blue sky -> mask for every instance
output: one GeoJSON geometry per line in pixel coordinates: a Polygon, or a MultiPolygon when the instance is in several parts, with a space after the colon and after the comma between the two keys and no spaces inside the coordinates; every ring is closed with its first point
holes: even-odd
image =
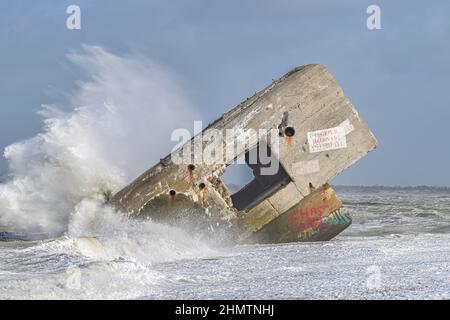
{"type": "MultiPolygon", "coordinates": [[[[194,0],[188,1],[80,1],[19,0],[0,2],[0,148],[35,135],[41,128],[41,119],[36,113],[41,104],[64,100],[63,92],[69,92],[84,75],[68,63],[65,55],[71,50],[79,50],[82,43],[101,46],[116,54],[138,53],[154,60],[177,73],[181,85],[206,122],[214,119],[295,66],[310,63],[322,63],[330,69],[380,142],[379,148],[336,179],[333,183],[371,185],[431,185],[450,186],[450,145],[448,141],[450,134],[450,2],[443,0],[427,1],[369,1],[359,0],[337,1],[333,0],[289,1],[285,0],[219,1],[194,0]],[[82,30],[70,31],[65,27],[66,7],[71,4],[78,4],[82,11],[82,30]],[[371,3],[381,6],[382,30],[369,31],[366,27],[366,9],[371,3]]],[[[0,160],[0,172],[6,172],[6,162],[0,160]]]]}

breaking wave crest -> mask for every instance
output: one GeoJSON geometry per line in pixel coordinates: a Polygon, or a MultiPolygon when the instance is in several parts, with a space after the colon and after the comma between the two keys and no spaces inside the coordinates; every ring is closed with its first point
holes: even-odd
{"type": "MultiPolygon", "coordinates": [[[[88,73],[89,80],[79,83],[66,106],[44,105],[40,112],[44,119],[43,132],[32,138],[8,146],[3,153],[9,164],[8,180],[0,186],[0,229],[24,233],[43,233],[51,235],[60,235],[75,228],[70,226],[71,217],[76,216],[76,211],[85,199],[103,200],[127,184],[134,178],[159,160],[160,156],[170,151],[171,143],[169,139],[172,130],[179,127],[186,127],[193,119],[198,118],[171,74],[160,66],[142,57],[136,56],[119,57],[95,46],[83,46],[83,51],[69,54],[67,59],[88,73]]],[[[77,234],[83,233],[77,226],[77,234]]]]}
{"type": "Polygon", "coordinates": [[[198,117],[171,74],[160,66],[139,56],[116,56],[99,47],[84,46],[82,51],[69,54],[67,59],[88,73],[89,80],[79,83],[65,106],[46,105],[41,108],[40,114],[44,120],[42,132],[31,139],[8,146],[3,153],[9,164],[7,179],[0,184],[0,234],[6,232],[32,237],[43,234],[47,240],[24,242],[0,243],[0,298],[91,298],[135,298],[150,293],[158,282],[170,283],[170,279],[153,270],[152,266],[157,263],[208,256],[215,253],[205,241],[178,228],[157,223],[150,220],[131,220],[104,204],[105,200],[159,160],[161,155],[171,150],[170,134],[173,129],[187,126],[198,117]]]}
{"type": "Polygon", "coordinates": [[[213,249],[201,239],[178,228],[156,223],[149,220],[144,221],[130,220],[94,200],[84,200],[78,206],[75,213],[71,218],[68,235],[56,239],[17,244],[2,248],[0,252],[0,299],[100,299],[132,299],[141,298],[151,294],[156,296],[172,283],[177,284],[184,279],[160,272],[154,268],[155,264],[170,263],[179,260],[205,258],[219,253],[219,249],[213,249]]]}

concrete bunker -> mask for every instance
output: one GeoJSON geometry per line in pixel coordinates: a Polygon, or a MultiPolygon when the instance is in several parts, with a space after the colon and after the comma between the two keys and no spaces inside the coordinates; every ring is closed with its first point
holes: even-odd
{"type": "MultiPolygon", "coordinates": [[[[377,140],[364,122],[330,72],[322,65],[304,65],[291,71],[220,117],[201,132],[207,136],[214,131],[270,130],[279,136],[277,148],[273,146],[274,141],[266,141],[272,150],[270,164],[262,158],[252,161],[252,152],[259,141],[248,147],[235,147],[240,156],[245,155],[245,163],[249,168],[253,177],[243,188],[236,190],[220,180],[226,167],[221,159],[210,157],[208,163],[177,163],[171,160],[171,155],[182,155],[183,146],[164,158],[111,198],[110,203],[129,216],[140,216],[145,213],[171,223],[182,223],[183,219],[196,216],[200,219],[199,229],[210,229],[212,233],[234,234],[231,238],[238,243],[246,243],[250,241],[275,243],[299,241],[325,241],[333,238],[351,224],[351,216],[327,182],[358,161],[377,146],[377,140]],[[267,175],[273,164],[277,165],[276,172],[267,175]]],[[[208,154],[215,141],[204,141],[194,138],[185,145],[198,147],[198,154],[208,154]]]]}

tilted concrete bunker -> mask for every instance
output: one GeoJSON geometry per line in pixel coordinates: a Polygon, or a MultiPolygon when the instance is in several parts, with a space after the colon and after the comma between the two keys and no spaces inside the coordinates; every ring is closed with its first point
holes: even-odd
{"type": "MultiPolygon", "coordinates": [[[[328,182],[376,147],[377,141],[365,123],[360,117],[330,72],[323,65],[305,65],[292,70],[284,76],[222,116],[202,131],[203,139],[194,138],[186,144],[192,149],[192,163],[175,163],[172,159],[187,150],[182,147],[162,160],[113,197],[111,203],[125,213],[132,216],[148,216],[172,223],[187,221],[194,217],[201,222],[202,227],[214,232],[230,233],[235,242],[256,242],[271,243],[301,241],[317,241],[330,240],[351,224],[351,214],[344,208],[328,182]],[[209,159],[208,164],[196,160],[195,150],[204,151],[218,141],[204,138],[218,130],[224,132],[228,129],[277,130],[280,138],[275,152],[271,156],[279,162],[279,169],[275,175],[261,175],[263,165],[259,163],[249,165],[255,173],[255,180],[233,195],[220,179],[226,167],[235,160],[237,156],[227,159],[226,151],[221,159],[209,159]]],[[[258,138],[237,146],[236,156],[246,155],[247,161],[251,150],[256,150],[262,141],[258,138]]],[[[225,139],[223,149],[235,141],[225,139]]],[[[268,137],[263,141],[272,147],[272,139],[268,137]]]]}

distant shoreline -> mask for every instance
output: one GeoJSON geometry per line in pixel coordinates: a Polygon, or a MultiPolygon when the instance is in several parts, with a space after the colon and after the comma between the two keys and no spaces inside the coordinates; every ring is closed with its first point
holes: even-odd
{"type": "Polygon", "coordinates": [[[358,185],[333,185],[333,188],[337,190],[364,190],[369,191],[374,190],[372,191],[378,190],[376,191],[384,190],[388,191],[389,190],[416,191],[431,191],[450,192],[450,187],[436,186],[418,185],[420,186],[392,186],[372,185],[368,186],[358,185]]]}

